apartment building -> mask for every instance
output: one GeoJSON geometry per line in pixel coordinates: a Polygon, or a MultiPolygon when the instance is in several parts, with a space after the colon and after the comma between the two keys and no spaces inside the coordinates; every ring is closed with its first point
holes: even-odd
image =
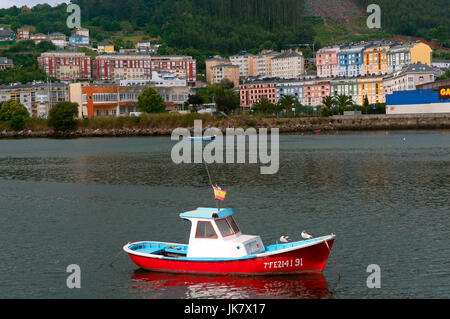
{"type": "Polygon", "coordinates": [[[207,83],[214,83],[213,80],[214,76],[212,68],[213,67],[220,64],[227,64],[231,62],[229,60],[217,55],[213,57],[205,60],[206,78],[207,83]]]}
{"type": "Polygon", "coordinates": [[[302,53],[296,49],[295,51],[289,50],[283,51],[278,55],[271,59],[272,68],[271,72],[273,77],[288,79],[297,78],[304,74],[304,59],[302,53]]]}
{"type": "Polygon", "coordinates": [[[321,49],[317,51],[315,60],[317,69],[317,77],[335,77],[339,75],[339,67],[338,60],[337,56],[339,51],[339,46],[329,46],[321,49]]]}
{"type": "Polygon", "coordinates": [[[149,55],[145,54],[132,53],[128,54],[124,53],[115,53],[113,54],[98,55],[93,62],[93,77],[100,81],[111,81],[119,83],[122,80],[151,80],[152,75],[151,68],[151,60],[149,55]]]}
{"type": "MultiPolygon", "coordinates": [[[[69,87],[70,102],[78,103],[79,107],[78,115],[80,118],[87,117],[109,117],[126,116],[133,112],[139,111],[138,102],[138,96],[148,87],[143,85],[129,86],[131,85],[123,86],[113,83],[106,83],[99,82],[91,84],[85,83],[72,83],[69,87]]],[[[181,87],[153,87],[161,96],[169,109],[182,109],[183,104],[187,101],[188,97],[191,92],[189,87],[185,86],[181,87]]]]}
{"type": "Polygon", "coordinates": [[[400,71],[394,73],[384,78],[385,94],[392,94],[393,92],[400,91],[416,90],[416,86],[419,85],[431,82],[434,82],[435,78],[434,71],[431,67],[425,64],[419,63],[415,63],[406,66],[400,71]]]}
{"type": "Polygon", "coordinates": [[[223,63],[225,64],[220,64],[216,65],[211,68],[212,72],[213,80],[212,78],[212,83],[220,83],[223,79],[227,79],[231,81],[236,89],[239,85],[240,71],[239,66],[231,64],[232,63],[223,63]]]}
{"type": "Polygon", "coordinates": [[[61,51],[52,51],[43,53],[38,58],[38,62],[39,68],[45,72],[50,77],[54,77],[63,81],[71,81],[79,79],[91,79],[91,60],[90,56],[86,56],[83,52],[61,51]]]}
{"type": "Polygon", "coordinates": [[[351,96],[354,103],[358,103],[359,101],[358,96],[359,98],[358,85],[358,78],[335,78],[330,81],[330,95],[335,96],[342,95],[351,96]]]}
{"type": "Polygon", "coordinates": [[[364,75],[363,58],[363,51],[367,45],[363,43],[355,44],[351,43],[341,46],[337,54],[338,64],[338,75],[341,77],[355,77],[364,75]]]}
{"type": "Polygon", "coordinates": [[[167,55],[163,56],[151,56],[151,70],[158,71],[165,71],[173,73],[176,77],[181,78],[185,78],[189,86],[194,86],[197,78],[196,69],[196,60],[190,56],[176,55],[167,55]]]}
{"type": "Polygon", "coordinates": [[[329,80],[315,79],[317,80],[308,80],[304,82],[303,91],[303,99],[302,104],[309,106],[318,106],[322,105],[323,98],[330,95],[331,89],[329,80]]]}
{"type": "Polygon", "coordinates": [[[163,87],[186,87],[187,85],[186,79],[176,77],[173,73],[167,72],[162,72],[152,71],[152,75],[151,79],[141,80],[120,80],[120,86],[142,86],[163,87]]]}
{"type": "Polygon", "coordinates": [[[57,103],[67,101],[69,100],[68,89],[68,85],[63,83],[37,82],[32,82],[34,83],[7,85],[0,85],[0,103],[10,100],[15,100],[25,106],[31,117],[41,117],[46,118],[48,115],[51,108],[57,103]]]}
{"type": "Polygon", "coordinates": [[[357,105],[363,105],[366,97],[367,97],[369,104],[381,103],[385,103],[385,90],[382,76],[367,76],[358,78],[358,94],[357,105]]]}
{"type": "Polygon", "coordinates": [[[276,103],[277,83],[274,81],[258,81],[254,82],[239,85],[240,93],[240,105],[245,108],[249,108],[256,102],[258,102],[262,98],[268,99],[267,100],[272,103],[276,103]]]}
{"type": "Polygon", "coordinates": [[[121,115],[126,115],[132,112],[138,111],[137,105],[138,95],[146,88],[141,86],[135,87],[121,87],[116,84],[108,84],[102,83],[92,84],[72,83],[69,88],[70,101],[75,102],[79,104],[79,117],[113,117],[121,115]]]}
{"type": "Polygon", "coordinates": [[[432,63],[432,67],[435,67],[443,70],[450,69],[450,60],[438,59],[433,59],[432,63]]]}
{"type": "Polygon", "coordinates": [[[292,80],[286,80],[282,81],[277,81],[276,86],[276,102],[278,102],[283,96],[287,96],[290,95],[294,97],[298,100],[296,101],[302,102],[303,96],[303,91],[304,81],[292,80]]]}
{"type": "Polygon", "coordinates": [[[110,53],[114,53],[114,45],[108,42],[102,42],[97,45],[97,52],[100,53],[105,53],[109,54],[110,53]]]}
{"type": "Polygon", "coordinates": [[[256,72],[255,72],[258,77],[272,77],[272,59],[280,54],[280,52],[269,50],[263,50],[257,55],[256,60],[256,72]]]}
{"type": "Polygon", "coordinates": [[[185,103],[188,99],[190,94],[192,93],[190,87],[186,86],[182,87],[180,85],[176,87],[153,87],[161,96],[166,104],[168,110],[182,110],[185,103]]]}
{"type": "Polygon", "coordinates": [[[240,77],[246,78],[249,77],[257,76],[257,56],[256,56],[245,51],[242,51],[237,54],[230,57],[230,60],[231,64],[239,66],[240,73],[240,77]]]}
{"type": "Polygon", "coordinates": [[[387,73],[387,52],[392,44],[392,43],[384,41],[371,42],[371,43],[367,45],[363,51],[363,75],[382,75],[387,73]]]}

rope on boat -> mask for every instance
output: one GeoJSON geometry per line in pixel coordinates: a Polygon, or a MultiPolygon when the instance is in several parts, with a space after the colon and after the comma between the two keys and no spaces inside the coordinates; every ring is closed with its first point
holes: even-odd
{"type": "Polygon", "coordinates": [[[341,277],[341,275],[338,269],[335,261],[334,260],[333,256],[331,256],[331,250],[326,240],[324,238],[324,241],[329,251],[329,255],[332,257],[332,261],[334,265],[338,275],[338,282],[340,281],[341,277]]]}
{"type": "Polygon", "coordinates": [[[113,264],[115,261],[116,261],[123,251],[123,248],[116,256],[113,260],[109,265],[111,268],[113,264]]]}

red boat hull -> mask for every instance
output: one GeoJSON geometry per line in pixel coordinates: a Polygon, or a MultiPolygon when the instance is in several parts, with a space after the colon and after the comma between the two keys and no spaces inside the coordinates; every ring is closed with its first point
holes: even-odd
{"type": "Polygon", "coordinates": [[[215,274],[248,275],[264,275],[312,273],[321,273],[325,267],[334,239],[329,239],[327,243],[323,242],[310,246],[266,256],[262,256],[248,259],[208,261],[198,260],[192,260],[157,258],[142,256],[129,253],[131,260],[141,268],[152,271],[178,273],[215,274]]]}

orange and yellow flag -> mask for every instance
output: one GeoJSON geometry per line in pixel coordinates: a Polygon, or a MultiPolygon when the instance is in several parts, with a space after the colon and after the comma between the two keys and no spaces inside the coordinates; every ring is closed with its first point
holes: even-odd
{"type": "Polygon", "coordinates": [[[215,187],[213,186],[215,197],[215,199],[218,199],[223,201],[225,198],[227,192],[226,191],[221,189],[220,187],[216,186],[215,187]]]}

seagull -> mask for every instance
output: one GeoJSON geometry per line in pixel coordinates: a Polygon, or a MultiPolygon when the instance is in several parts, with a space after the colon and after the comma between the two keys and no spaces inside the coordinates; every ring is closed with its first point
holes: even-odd
{"type": "Polygon", "coordinates": [[[301,234],[302,238],[306,239],[310,239],[313,238],[310,234],[306,233],[306,232],[304,229],[301,234]]]}
{"type": "Polygon", "coordinates": [[[281,241],[279,242],[287,243],[289,240],[289,236],[281,236],[279,240],[281,241]]]}

